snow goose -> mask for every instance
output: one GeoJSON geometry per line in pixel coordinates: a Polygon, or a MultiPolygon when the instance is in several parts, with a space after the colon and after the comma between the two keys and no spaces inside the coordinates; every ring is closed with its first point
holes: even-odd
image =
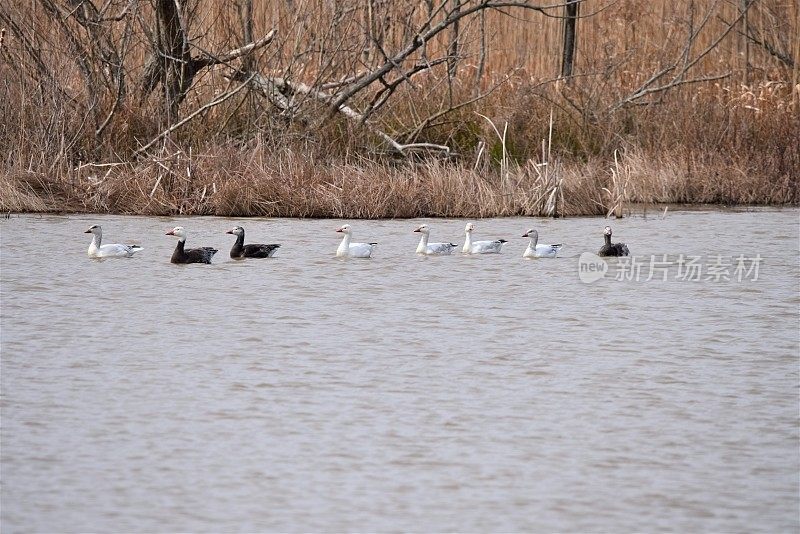
{"type": "Polygon", "coordinates": [[[347,257],[370,258],[373,251],[377,243],[351,243],[352,230],[349,224],[345,224],[336,230],[336,231],[344,234],[336,253],[336,257],[347,257]]]}
{"type": "Polygon", "coordinates": [[[603,231],[604,235],[605,243],[598,252],[598,256],[604,257],[613,256],[629,256],[629,249],[624,243],[612,243],[611,241],[612,231],[610,226],[606,226],[603,231]]]}
{"type": "Polygon", "coordinates": [[[461,252],[468,254],[487,254],[500,253],[503,245],[508,241],[501,239],[490,241],[472,241],[472,233],[475,227],[473,223],[467,223],[465,230],[466,240],[461,252]]]}
{"type": "Polygon", "coordinates": [[[563,245],[561,244],[554,244],[548,245],[542,244],[538,244],[538,231],[534,229],[529,229],[522,237],[529,237],[529,243],[523,255],[524,258],[555,258],[563,245]]]}
{"type": "Polygon", "coordinates": [[[143,249],[143,247],[137,245],[115,244],[111,244],[101,245],[102,235],[102,229],[100,225],[92,225],[83,233],[93,233],[92,241],[88,249],[88,257],[93,258],[133,257],[134,253],[143,249]]]}
{"type": "Polygon", "coordinates": [[[427,224],[423,224],[413,231],[422,234],[419,244],[416,250],[416,254],[427,255],[450,255],[452,252],[458,245],[453,243],[444,243],[440,242],[434,243],[429,243],[430,228],[427,224]]]}
{"type": "Polygon", "coordinates": [[[178,237],[179,241],[174,251],[170,261],[176,264],[201,263],[210,264],[213,256],[218,250],[212,247],[205,247],[190,249],[184,249],[187,233],[183,227],[175,227],[164,235],[172,235],[178,237]]]}
{"type": "Polygon", "coordinates": [[[237,226],[225,233],[238,236],[230,252],[230,257],[233,259],[256,258],[267,258],[272,257],[281,245],[279,244],[250,244],[244,245],[244,240],[245,232],[242,226],[237,226]]]}

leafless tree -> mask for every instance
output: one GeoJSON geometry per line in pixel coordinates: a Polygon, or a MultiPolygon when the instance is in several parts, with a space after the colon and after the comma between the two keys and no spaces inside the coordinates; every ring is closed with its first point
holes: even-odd
{"type": "Polygon", "coordinates": [[[655,103],[675,87],[727,77],[730,72],[696,75],[698,65],[732,30],[741,32],[749,43],[759,46],[789,65],[797,64],[787,39],[754,26],[747,15],[762,0],[739,0],[740,12],[703,50],[696,47],[700,31],[708,31],[716,0],[697,24],[692,21],[685,35],[685,46],[625,94],[611,100],[603,90],[603,76],[609,76],[623,64],[611,65],[604,73],[574,72],[578,22],[614,3],[610,0],[591,5],[585,0],[563,0],[548,4],[530,0],[408,0],[403,11],[385,0],[308,3],[319,13],[303,13],[294,3],[281,22],[281,34],[262,19],[255,21],[253,0],[239,0],[214,8],[233,15],[233,38],[205,47],[201,38],[217,20],[201,25],[198,16],[209,9],[208,0],[103,0],[31,0],[34,13],[28,12],[29,3],[18,0],[0,8],[0,21],[14,39],[14,53],[19,67],[30,79],[60,95],[83,124],[91,124],[94,135],[100,139],[131,100],[160,106],[155,125],[134,151],[140,154],[217,106],[243,101],[243,95],[286,123],[305,124],[309,131],[324,123],[341,118],[371,133],[393,152],[404,155],[422,150],[451,154],[446,142],[428,142],[424,134],[449,115],[486,97],[508,78],[502,74],[484,81],[490,40],[486,32],[486,17],[549,17],[564,21],[561,70],[543,85],[563,77],[589,79],[586,101],[581,103],[565,92],[564,99],[583,116],[590,109],[611,113],[627,106],[655,103]],[[426,77],[447,90],[436,94],[436,105],[418,113],[413,97],[407,105],[414,109],[406,123],[387,126],[386,113],[404,96],[421,94],[419,80],[426,77]],[[83,85],[61,82],[48,52],[56,39],[37,30],[36,16],[47,16],[83,85]],[[213,86],[212,93],[198,91],[198,81],[214,69],[214,77],[230,80],[213,86]],[[467,58],[474,70],[465,68],[467,58]]]}

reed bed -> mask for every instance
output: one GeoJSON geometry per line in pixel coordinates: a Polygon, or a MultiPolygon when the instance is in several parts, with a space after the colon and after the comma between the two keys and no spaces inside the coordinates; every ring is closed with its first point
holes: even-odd
{"type": "Polygon", "coordinates": [[[753,204],[797,204],[797,179],[778,182],[765,177],[755,180],[746,165],[731,166],[724,156],[696,158],[691,154],[669,154],[653,157],[634,151],[619,155],[625,185],[623,197],[619,197],[613,185],[614,175],[605,158],[558,163],[558,201],[552,206],[553,182],[544,182],[533,160],[511,169],[506,180],[464,165],[441,161],[380,163],[368,161],[334,164],[319,164],[305,154],[287,150],[277,153],[261,147],[245,151],[239,147],[217,148],[210,154],[175,153],[166,158],[106,168],[87,167],[71,175],[71,180],[54,181],[33,172],[20,172],[0,180],[2,211],[60,211],[166,215],[170,214],[240,216],[366,218],[536,216],[625,215],[633,204],[690,203],[753,204]],[[727,171],[724,180],[718,173],[723,167],[727,171]]]}
{"type": "MultiPolygon", "coordinates": [[[[373,218],[435,216],[446,217],[624,215],[632,203],[798,204],[800,185],[800,12],[794,1],[754,0],[747,18],[728,31],[725,24],[737,20],[741,3],[654,0],[643,13],[641,2],[587,0],[582,5],[574,78],[559,79],[562,21],[525,10],[513,17],[494,9],[465,20],[458,35],[458,62],[432,67],[401,86],[364,127],[308,98],[297,105],[304,113],[289,117],[254,91],[244,91],[204,112],[142,153],[140,149],[172,122],[157,91],[145,95],[131,82],[123,99],[107,78],[105,90],[90,86],[86,66],[94,58],[77,54],[68,15],[55,20],[44,7],[53,3],[14,0],[0,10],[0,27],[18,25],[27,41],[8,31],[0,41],[0,201],[2,211],[373,218]],[[674,87],[636,97],[644,82],[683,54],[699,60],[674,87]],[[420,142],[448,146],[448,154],[420,151],[404,157],[390,151],[378,130],[404,143],[420,142]]],[[[274,28],[279,37],[249,62],[258,72],[287,77],[317,88],[380,64],[382,53],[403,47],[415,22],[426,14],[415,1],[329,2],[299,0],[255,4],[253,34],[259,36],[274,28]]],[[[196,0],[185,3],[198,48],[223,51],[242,44],[241,13],[230,4],[196,0]]],[[[134,30],[126,34],[120,24],[92,38],[125,44],[120,60],[128,80],[139,80],[144,69],[148,42],[134,30]]],[[[180,106],[183,117],[232,87],[229,65],[202,72],[180,106]]],[[[452,46],[453,33],[445,32],[407,60],[408,66],[439,57],[452,46]]],[[[347,103],[357,110],[367,108],[376,91],[369,91],[347,103]]],[[[152,23],[152,13],[141,7],[139,25],[152,23]]],[[[123,10],[127,2],[111,0],[105,4],[123,10]]],[[[94,82],[111,76],[101,69],[94,82]]]]}

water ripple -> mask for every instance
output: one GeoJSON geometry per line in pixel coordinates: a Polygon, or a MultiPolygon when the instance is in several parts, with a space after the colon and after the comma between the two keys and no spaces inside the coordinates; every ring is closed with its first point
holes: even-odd
{"type": "MultiPolygon", "coordinates": [[[[756,282],[579,282],[577,264],[580,252],[597,250],[605,220],[586,218],[562,220],[497,219],[477,222],[481,237],[510,236],[537,225],[545,238],[568,243],[561,259],[523,261],[524,239],[512,239],[500,256],[423,258],[413,256],[415,221],[357,221],[358,235],[382,242],[371,261],[338,261],[335,221],[250,219],[244,223],[252,240],[285,243],[272,260],[235,262],[223,255],[230,243],[223,231],[238,221],[215,218],[179,219],[190,231],[190,244],[214,244],[222,250],[215,265],[178,267],[167,263],[175,242],[162,235],[171,218],[109,217],[12,218],[2,223],[2,395],[3,529],[9,531],[676,531],[798,531],[798,452],[797,210],[764,211],[754,226],[752,213],[672,212],[664,220],[630,218],[614,222],[615,233],[638,255],[736,255],[757,229],[770,239],[760,239],[763,270],[756,282]],[[132,261],[88,261],[83,229],[100,222],[112,237],[138,239],[146,249],[132,261]],[[25,235],[66,251],[58,259],[30,256],[25,235]]],[[[464,220],[432,220],[437,238],[460,241],[464,220]]]]}

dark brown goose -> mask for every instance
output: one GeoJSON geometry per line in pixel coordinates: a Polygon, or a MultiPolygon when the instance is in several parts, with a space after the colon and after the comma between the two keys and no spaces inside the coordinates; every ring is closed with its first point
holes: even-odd
{"type": "Polygon", "coordinates": [[[234,259],[257,258],[265,258],[272,257],[281,245],[279,244],[244,244],[245,231],[241,226],[237,226],[225,233],[236,235],[237,239],[230,252],[230,257],[234,259]]]}
{"type": "Polygon", "coordinates": [[[213,256],[218,250],[212,247],[205,247],[190,249],[185,249],[186,232],[183,227],[176,227],[165,234],[178,237],[179,240],[171,258],[171,263],[178,264],[201,263],[210,264],[213,256]]]}
{"type": "Polygon", "coordinates": [[[612,231],[609,225],[604,228],[604,234],[605,244],[598,252],[598,256],[605,257],[612,257],[629,256],[629,249],[624,243],[612,243],[611,241],[612,231]]]}

